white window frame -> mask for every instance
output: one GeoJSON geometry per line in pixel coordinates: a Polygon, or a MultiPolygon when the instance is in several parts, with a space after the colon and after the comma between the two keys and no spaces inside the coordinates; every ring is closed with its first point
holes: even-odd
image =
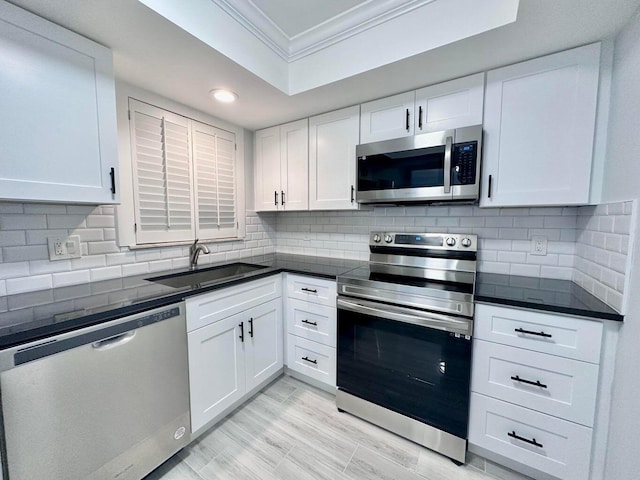
{"type": "MultiPolygon", "coordinates": [[[[227,241],[244,239],[246,234],[245,179],[245,132],[242,128],[134,86],[121,82],[116,82],[116,95],[118,130],[118,149],[119,147],[121,204],[116,207],[117,242],[121,246],[127,246],[132,249],[187,244],[192,243],[195,238],[199,238],[201,242],[227,241]],[[153,238],[142,236],[138,239],[134,184],[135,175],[129,116],[129,102],[130,98],[187,119],[235,135],[235,186],[237,227],[234,232],[229,229],[197,231],[196,201],[192,201],[192,211],[193,217],[192,230],[185,235],[165,235],[161,232],[154,233],[153,238]]],[[[195,186],[192,182],[192,194],[195,195],[195,186]]],[[[190,174],[194,175],[193,162],[190,174]]],[[[190,126],[189,136],[193,130],[190,126]]]]}

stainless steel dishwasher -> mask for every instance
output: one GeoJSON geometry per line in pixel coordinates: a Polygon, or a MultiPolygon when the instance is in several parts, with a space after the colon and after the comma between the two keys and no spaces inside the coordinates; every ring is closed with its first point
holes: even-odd
{"type": "Polygon", "coordinates": [[[4,478],[11,480],[104,480],[139,480],[189,442],[190,433],[189,416],[188,363],[184,304],[180,303],[37,341],[0,352],[0,379],[2,415],[2,445],[4,478]]]}

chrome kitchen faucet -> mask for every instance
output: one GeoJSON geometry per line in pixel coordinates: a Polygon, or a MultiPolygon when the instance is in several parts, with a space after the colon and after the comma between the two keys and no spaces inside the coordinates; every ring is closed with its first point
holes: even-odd
{"type": "Polygon", "coordinates": [[[210,253],[208,248],[204,245],[198,244],[199,239],[196,238],[194,242],[190,247],[190,254],[189,258],[190,262],[190,270],[194,270],[197,265],[198,258],[200,253],[202,252],[206,254],[210,253]]]}

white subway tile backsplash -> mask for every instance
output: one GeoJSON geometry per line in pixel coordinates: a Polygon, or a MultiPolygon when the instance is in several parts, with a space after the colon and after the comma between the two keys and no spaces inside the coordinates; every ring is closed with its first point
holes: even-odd
{"type": "Polygon", "coordinates": [[[24,278],[15,278],[6,280],[6,290],[9,295],[47,289],[52,288],[52,277],[49,273],[45,275],[34,275],[24,278]]]}
{"type": "MultiPolygon", "coordinates": [[[[609,291],[618,293],[609,295],[618,305],[623,285],[632,208],[632,202],[594,207],[512,208],[481,209],[476,206],[435,206],[375,207],[360,211],[318,212],[246,213],[247,235],[245,240],[207,244],[212,253],[200,257],[200,264],[243,258],[251,255],[276,252],[304,254],[364,260],[368,259],[368,238],[371,231],[381,230],[417,233],[435,231],[477,234],[480,240],[478,271],[557,278],[570,278],[594,292],[603,292],[605,302],[609,291]],[[531,237],[535,235],[545,236],[548,241],[548,256],[530,256],[531,237]]],[[[34,204],[0,203],[0,263],[0,281],[51,274],[53,285],[87,282],[91,279],[140,274],[188,266],[188,246],[153,248],[133,251],[116,245],[113,206],[40,205],[34,204]],[[80,235],[84,257],[67,261],[49,262],[44,256],[47,236],[80,235]]]]}
{"type": "Polygon", "coordinates": [[[122,268],[119,264],[115,266],[112,266],[92,269],[90,272],[91,281],[98,281],[116,278],[122,277],[122,268]]]}
{"type": "Polygon", "coordinates": [[[68,272],[56,273],[52,274],[53,282],[53,287],[59,287],[77,284],[85,283],[90,281],[90,270],[73,270],[75,271],[68,272]]]}
{"type": "Polygon", "coordinates": [[[64,215],[47,215],[46,218],[47,224],[47,228],[53,229],[57,228],[61,229],[66,228],[70,229],[83,228],[87,225],[85,221],[87,217],[83,215],[74,215],[66,214],[64,215]]]}
{"type": "Polygon", "coordinates": [[[0,246],[4,247],[24,245],[26,244],[26,238],[25,231],[19,230],[15,230],[13,231],[0,231],[0,246]]]}
{"type": "Polygon", "coordinates": [[[19,230],[42,229],[47,228],[47,217],[43,215],[6,214],[0,214],[0,230],[4,231],[11,230],[19,230]]]}

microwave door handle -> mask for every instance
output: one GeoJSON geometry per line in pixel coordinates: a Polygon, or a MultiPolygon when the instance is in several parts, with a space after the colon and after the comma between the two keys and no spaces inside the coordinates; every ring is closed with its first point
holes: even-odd
{"type": "Polygon", "coordinates": [[[451,193],[451,167],[452,155],[453,141],[453,137],[447,135],[445,144],[444,161],[444,193],[451,193]]]}

